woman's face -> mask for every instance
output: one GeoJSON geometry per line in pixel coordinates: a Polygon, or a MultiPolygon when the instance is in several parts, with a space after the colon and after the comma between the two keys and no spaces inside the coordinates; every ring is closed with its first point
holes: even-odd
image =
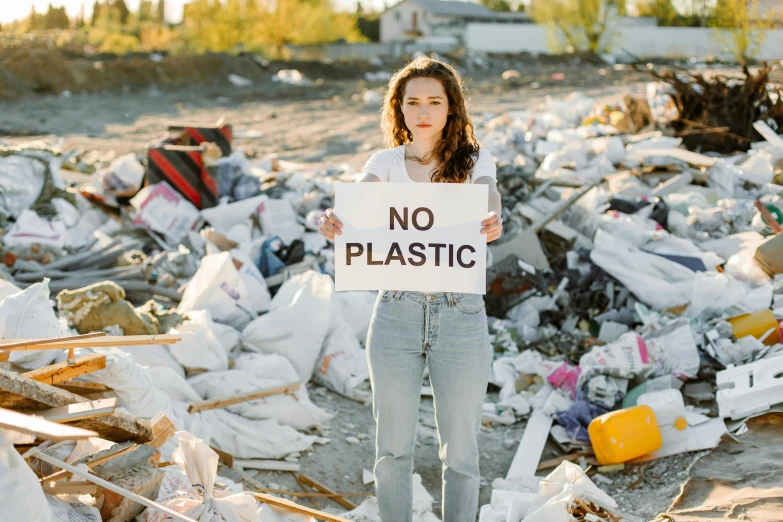
{"type": "Polygon", "coordinates": [[[444,88],[440,81],[433,78],[414,78],[407,83],[402,102],[402,108],[405,124],[412,134],[414,140],[440,139],[446,124],[449,110],[448,99],[444,88]]]}

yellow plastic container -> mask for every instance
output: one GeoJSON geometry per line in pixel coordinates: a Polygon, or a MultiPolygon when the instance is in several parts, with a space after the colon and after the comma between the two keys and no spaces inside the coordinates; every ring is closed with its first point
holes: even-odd
{"type": "Polygon", "coordinates": [[[750,335],[756,338],[761,338],[768,330],[773,329],[773,332],[765,339],[764,343],[770,345],[778,343],[780,339],[779,327],[774,312],[770,309],[766,309],[756,312],[735,317],[728,320],[732,325],[734,336],[738,339],[750,335]]]}
{"type": "Polygon", "coordinates": [[[589,424],[588,431],[595,454],[599,463],[604,466],[623,463],[659,449],[663,443],[661,435],[653,409],[646,405],[640,405],[607,413],[596,418],[589,424]]]}

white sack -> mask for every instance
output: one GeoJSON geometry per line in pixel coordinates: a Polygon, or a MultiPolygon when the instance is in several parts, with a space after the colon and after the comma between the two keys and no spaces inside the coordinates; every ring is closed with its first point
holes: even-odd
{"type": "Polygon", "coordinates": [[[212,425],[213,431],[211,445],[240,459],[280,459],[294,452],[300,452],[309,448],[316,441],[317,437],[303,435],[291,427],[281,426],[275,419],[251,420],[221,409],[215,409],[201,412],[201,416],[204,422],[212,425]]]}
{"type": "Polygon", "coordinates": [[[223,234],[228,233],[231,228],[258,213],[259,205],[263,202],[269,199],[267,195],[260,195],[255,197],[239,201],[202,210],[200,215],[219,232],[223,234]]]}
{"type": "Polygon", "coordinates": [[[369,370],[366,351],[361,348],[352,328],[342,317],[338,316],[334,318],[333,324],[326,338],[321,356],[312,375],[314,381],[340,394],[353,399],[363,400],[356,390],[359,385],[369,379],[369,370]]]}
{"type": "Polygon", "coordinates": [[[361,344],[365,343],[376,301],[378,293],[375,291],[343,291],[341,292],[335,292],[333,296],[333,308],[335,315],[339,315],[351,326],[358,340],[361,344]]]}
{"type": "MultiPolygon", "coordinates": [[[[251,357],[258,358],[253,361],[243,360],[244,356],[238,360],[237,368],[221,372],[210,372],[194,376],[187,381],[203,399],[216,399],[229,396],[249,393],[298,381],[299,377],[290,362],[280,355],[247,354],[251,357]]],[[[282,425],[289,426],[299,430],[304,430],[314,425],[328,421],[333,416],[316,406],[310,401],[306,388],[303,384],[294,392],[295,398],[285,393],[228,406],[226,410],[249,419],[258,420],[271,418],[276,420],[282,425]]]]}
{"type": "Polygon", "coordinates": [[[0,212],[16,219],[37,200],[44,185],[45,177],[45,166],[43,162],[19,155],[0,157],[0,212]]]}
{"type": "Polygon", "coordinates": [[[243,342],[246,349],[264,353],[278,353],[289,359],[293,364],[303,382],[309,381],[320,355],[330,324],[332,295],[334,291],[334,284],[330,276],[311,270],[293,277],[283,284],[272,301],[270,312],[252,321],[243,331],[243,342]]]}
{"type": "Polygon", "coordinates": [[[198,209],[194,205],[179,194],[165,180],[143,188],[129,201],[136,210],[136,214],[133,220],[134,226],[146,228],[163,235],[173,242],[180,242],[187,236],[189,231],[197,229],[201,219],[198,209]]]}
{"type": "Polygon", "coordinates": [[[240,278],[247,288],[249,292],[249,296],[252,303],[252,308],[255,312],[260,313],[268,311],[271,305],[271,297],[265,279],[258,268],[252,261],[248,254],[239,249],[232,249],[231,253],[240,278]]]}
{"type": "Polygon", "coordinates": [[[17,521],[52,522],[52,514],[42,489],[35,474],[12,444],[19,442],[33,442],[33,437],[24,436],[7,430],[0,429],[0,489],[3,493],[2,520],[17,521]]]}
{"type": "Polygon", "coordinates": [[[647,254],[599,229],[595,236],[595,247],[590,254],[591,260],[602,269],[620,281],[641,301],[658,310],[674,307],[688,303],[691,296],[694,274],[691,270],[679,264],[653,254],[647,254]]]}
{"type": "Polygon", "coordinates": [[[68,243],[69,234],[65,225],[59,218],[52,219],[51,221],[41,217],[32,210],[24,210],[21,215],[8,229],[2,239],[6,246],[12,248],[16,247],[23,248],[28,247],[34,244],[39,244],[43,247],[60,253],[68,243]]]}
{"type": "MultiPolygon", "coordinates": [[[[172,473],[164,475],[156,502],[196,520],[204,522],[262,522],[257,513],[256,501],[252,496],[240,493],[236,494],[226,491],[213,489],[217,476],[218,454],[200,439],[185,431],[178,431],[175,435],[179,445],[172,455],[172,460],[186,473],[186,478],[172,473]]],[[[142,522],[161,522],[171,519],[165,513],[147,508],[138,519],[142,522]]]]}
{"type": "Polygon", "coordinates": [[[169,333],[181,336],[182,341],[168,346],[174,358],[183,366],[187,368],[201,368],[212,371],[226,370],[228,366],[228,356],[226,352],[213,331],[213,324],[209,312],[205,310],[192,310],[187,313],[188,318],[175,329],[170,330],[169,333]]]}
{"type": "MultiPolygon", "coordinates": [[[[23,291],[6,297],[0,304],[0,338],[5,339],[46,338],[58,337],[66,334],[66,330],[57,319],[52,304],[49,299],[50,293],[48,285],[49,279],[45,278],[42,282],[33,284],[23,291]]],[[[41,350],[39,351],[21,351],[11,352],[9,356],[10,362],[25,369],[31,370],[53,363],[59,352],[55,350],[41,350]]]]}
{"type": "Polygon", "coordinates": [[[207,255],[202,260],[198,270],[187,286],[177,310],[180,313],[202,309],[210,311],[212,319],[219,322],[229,324],[239,329],[244,328],[255,315],[252,311],[253,303],[250,292],[237,271],[230,252],[224,252],[217,254],[207,255]]]}
{"type": "Polygon", "coordinates": [[[268,236],[273,236],[278,235],[285,245],[289,245],[294,239],[300,239],[304,232],[304,227],[298,223],[296,214],[293,208],[291,201],[280,199],[269,199],[258,205],[258,212],[260,221],[264,234],[268,236]]]}
{"type": "Polygon", "coordinates": [[[169,349],[169,345],[140,345],[138,346],[122,346],[119,349],[131,355],[137,364],[146,368],[166,368],[170,369],[182,377],[186,375],[183,367],[171,353],[169,349]]]}
{"type": "Polygon", "coordinates": [[[61,498],[46,494],[45,496],[52,514],[52,522],[101,522],[102,520],[99,509],[79,502],[75,496],[68,496],[61,498]]]}

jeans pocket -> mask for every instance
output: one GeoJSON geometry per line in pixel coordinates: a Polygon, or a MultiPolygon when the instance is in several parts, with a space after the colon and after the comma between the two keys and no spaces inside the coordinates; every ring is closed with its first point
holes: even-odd
{"type": "Polygon", "coordinates": [[[462,294],[456,298],[456,306],[458,310],[466,314],[477,314],[485,310],[485,303],[482,294],[462,294]]]}

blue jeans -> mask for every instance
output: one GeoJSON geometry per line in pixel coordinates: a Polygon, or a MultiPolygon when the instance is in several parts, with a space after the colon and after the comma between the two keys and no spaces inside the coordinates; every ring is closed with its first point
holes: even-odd
{"type": "Polygon", "coordinates": [[[376,459],[374,468],[377,498],[382,522],[410,522],[412,518],[412,490],[413,456],[424,367],[428,366],[433,393],[436,424],[439,438],[439,456],[442,462],[442,522],[474,522],[477,513],[480,482],[477,438],[490,370],[491,352],[484,301],[480,294],[445,293],[427,294],[403,291],[379,291],[368,334],[367,351],[373,395],[373,411],[376,422],[376,459]]]}

